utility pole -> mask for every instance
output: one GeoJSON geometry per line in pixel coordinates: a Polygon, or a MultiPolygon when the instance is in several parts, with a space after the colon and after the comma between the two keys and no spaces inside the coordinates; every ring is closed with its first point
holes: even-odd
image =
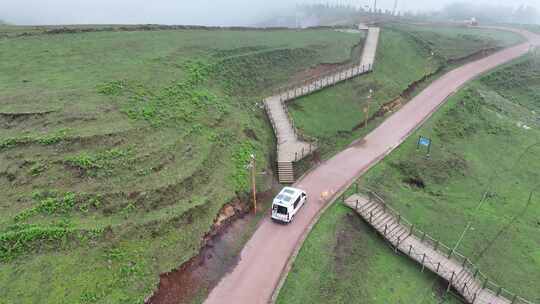
{"type": "Polygon", "coordinates": [[[254,154],[252,154],[250,155],[251,159],[250,163],[251,173],[251,181],[253,200],[253,211],[255,215],[257,211],[256,194],[256,159],[254,154]]]}

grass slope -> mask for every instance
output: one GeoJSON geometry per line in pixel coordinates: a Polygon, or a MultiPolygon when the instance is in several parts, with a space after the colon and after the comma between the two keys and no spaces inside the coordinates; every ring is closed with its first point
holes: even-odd
{"type": "MultiPolygon", "coordinates": [[[[540,139],[540,128],[538,96],[540,87],[540,59],[536,57],[522,60],[485,77],[459,92],[415,134],[382,162],[371,170],[360,180],[360,184],[374,189],[414,224],[449,245],[455,245],[468,222],[474,223],[458,249],[467,255],[494,280],[510,290],[538,303],[539,262],[540,241],[538,237],[540,213],[538,201],[539,194],[534,194],[532,203],[527,204],[530,191],[535,187],[540,192],[539,162],[540,146],[535,145],[540,139]],[[416,143],[419,135],[430,136],[435,143],[430,160],[425,158],[425,151],[416,151],[416,143]],[[475,211],[486,190],[488,199],[479,210],[475,211]]],[[[343,205],[331,206],[308,237],[279,296],[279,303],[346,303],[352,301],[364,303],[440,303],[440,284],[432,274],[420,272],[420,267],[404,256],[397,257],[373,231],[343,205]]],[[[311,129],[322,137],[324,133],[332,135],[332,124],[320,124],[318,130],[311,129]]],[[[335,107],[338,100],[327,99],[327,103],[335,107]]],[[[452,298],[446,298],[447,303],[460,303],[452,298]]],[[[384,39],[379,55],[385,54],[384,39]]],[[[341,111],[334,115],[343,115],[342,121],[348,121],[341,111]]],[[[297,115],[315,115],[297,111],[297,115]]],[[[317,95],[308,97],[316,102],[317,95]]],[[[378,64],[384,66],[383,56],[378,64]]],[[[401,47],[402,52],[407,54],[405,47],[401,47]]],[[[386,30],[387,37],[393,33],[386,30]]]]}
{"type": "MultiPolygon", "coordinates": [[[[429,273],[421,273],[418,265],[410,261],[406,257],[394,254],[390,247],[348,208],[338,203],[330,208],[316,225],[305,242],[288,277],[284,286],[279,295],[277,303],[363,303],[370,304],[403,303],[441,303],[441,295],[444,289],[435,276],[429,273]]],[[[449,296],[444,303],[460,303],[449,296]]]]}
{"type": "MultiPolygon", "coordinates": [[[[272,131],[258,102],[270,89],[284,83],[297,72],[314,65],[347,61],[361,36],[325,30],[291,31],[171,30],[165,31],[97,32],[31,36],[0,40],[0,157],[0,270],[0,303],[140,303],[155,287],[160,273],[174,269],[197,253],[202,239],[211,226],[218,211],[224,204],[248,191],[246,164],[250,153],[255,152],[260,170],[268,170],[274,145],[272,131]]],[[[260,176],[258,183],[262,191],[270,180],[269,174],[260,176]]]]}
{"type": "Polygon", "coordinates": [[[447,66],[449,60],[460,58],[487,47],[502,47],[518,43],[523,39],[513,33],[462,28],[445,28],[404,25],[397,26],[392,25],[382,28],[374,72],[328,89],[300,99],[290,105],[290,111],[298,128],[307,135],[320,139],[322,156],[329,157],[357,138],[366,134],[384,120],[384,116],[377,115],[376,119],[370,122],[367,129],[354,129],[364,121],[364,110],[369,102],[369,116],[374,115],[385,104],[389,104],[389,113],[407,100],[399,96],[413,83],[447,66]],[[373,99],[368,98],[370,89],[374,90],[373,99]]]}
{"type": "Polygon", "coordinates": [[[468,222],[473,223],[458,248],[475,263],[493,280],[510,290],[535,302],[540,300],[538,285],[540,281],[540,240],[537,235],[540,230],[540,121],[540,105],[537,100],[540,95],[540,57],[527,57],[509,66],[492,73],[462,90],[414,135],[384,161],[368,173],[363,180],[366,185],[375,189],[408,219],[446,244],[455,246],[468,222]],[[420,135],[431,137],[435,145],[430,159],[424,158],[423,153],[416,150],[416,139],[420,135]]]}

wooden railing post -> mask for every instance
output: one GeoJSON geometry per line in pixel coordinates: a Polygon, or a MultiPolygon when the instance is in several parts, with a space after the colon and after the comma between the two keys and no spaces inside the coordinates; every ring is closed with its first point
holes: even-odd
{"type": "Polygon", "coordinates": [[[497,297],[500,296],[500,295],[502,291],[502,287],[500,285],[499,287],[496,294],[497,297]]]}
{"type": "Polygon", "coordinates": [[[438,273],[440,268],[441,263],[439,262],[438,262],[436,270],[436,273],[438,273]]]}
{"type": "Polygon", "coordinates": [[[356,210],[358,210],[358,204],[359,202],[357,198],[356,203],[355,211],[356,210]]]}
{"type": "Polygon", "coordinates": [[[411,244],[409,247],[408,255],[411,256],[411,254],[413,246],[411,244]]]}
{"type": "Polygon", "coordinates": [[[384,233],[385,238],[387,234],[388,224],[385,224],[384,233]]]}
{"type": "Polygon", "coordinates": [[[370,218],[369,221],[371,225],[372,223],[373,215],[373,211],[370,211],[370,218]]]}
{"type": "Polygon", "coordinates": [[[511,304],[514,304],[517,299],[517,295],[514,295],[511,301],[511,304]]]}
{"type": "Polygon", "coordinates": [[[450,289],[453,282],[454,276],[455,276],[455,272],[453,270],[451,277],[449,281],[449,283],[447,287],[446,291],[447,293],[450,289]]]}
{"type": "Polygon", "coordinates": [[[425,267],[425,263],[424,265],[425,261],[426,255],[424,252],[422,259],[422,268],[421,272],[423,272],[425,267]]]}
{"type": "Polygon", "coordinates": [[[421,242],[424,242],[426,234],[426,232],[423,232],[421,239],[421,242]]]}
{"type": "Polygon", "coordinates": [[[465,295],[465,290],[467,286],[467,282],[465,282],[462,288],[462,294],[465,295]]]}
{"type": "Polygon", "coordinates": [[[415,225],[411,225],[409,233],[409,237],[410,236],[413,234],[414,226],[415,225]]]}

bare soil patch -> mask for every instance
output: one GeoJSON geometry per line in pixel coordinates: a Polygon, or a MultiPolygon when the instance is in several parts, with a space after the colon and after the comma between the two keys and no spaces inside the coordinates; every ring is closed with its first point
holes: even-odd
{"type": "MultiPolygon", "coordinates": [[[[226,273],[232,270],[239,260],[239,255],[246,229],[256,221],[260,219],[253,214],[250,203],[237,199],[225,205],[218,214],[211,230],[202,241],[203,245],[199,254],[188,261],[175,270],[161,275],[159,286],[152,296],[146,300],[145,304],[166,304],[193,303],[210,291],[226,273]]],[[[274,192],[273,190],[258,194],[258,212],[265,212],[274,192]]]]}

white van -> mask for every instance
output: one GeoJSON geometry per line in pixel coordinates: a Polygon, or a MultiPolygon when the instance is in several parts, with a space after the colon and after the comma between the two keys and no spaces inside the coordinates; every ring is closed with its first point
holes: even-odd
{"type": "Polygon", "coordinates": [[[307,200],[307,196],[305,191],[298,189],[290,187],[284,187],[281,191],[274,199],[272,205],[271,215],[272,219],[281,222],[290,223],[293,219],[300,208],[304,205],[307,200]]]}

